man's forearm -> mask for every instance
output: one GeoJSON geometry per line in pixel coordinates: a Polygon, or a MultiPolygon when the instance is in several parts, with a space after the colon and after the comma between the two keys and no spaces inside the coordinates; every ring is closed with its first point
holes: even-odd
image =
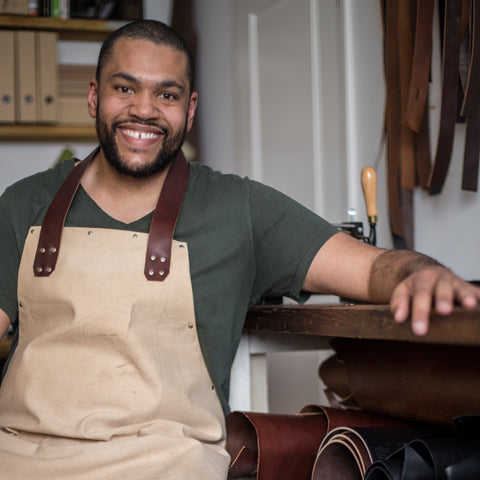
{"type": "Polygon", "coordinates": [[[372,265],[368,288],[369,296],[372,302],[377,303],[388,303],[395,288],[400,282],[416,272],[430,266],[442,266],[440,263],[429,257],[419,253],[407,250],[387,250],[376,257],[372,265]]]}

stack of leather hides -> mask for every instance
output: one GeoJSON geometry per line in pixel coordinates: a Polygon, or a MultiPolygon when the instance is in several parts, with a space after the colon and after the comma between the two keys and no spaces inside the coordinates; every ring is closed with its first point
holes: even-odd
{"type": "Polygon", "coordinates": [[[480,416],[464,416],[454,419],[453,425],[406,424],[394,419],[365,412],[318,406],[307,406],[297,415],[284,415],[236,411],[227,415],[227,449],[232,459],[229,471],[229,478],[251,477],[261,480],[471,480],[480,478],[480,416]]]}
{"type": "Polygon", "coordinates": [[[319,372],[333,406],[306,406],[296,415],[283,415],[249,412],[232,412],[227,417],[227,449],[232,458],[228,478],[255,476],[259,480],[385,480],[458,480],[480,479],[480,384],[478,377],[480,350],[476,348],[403,342],[345,339],[334,339],[331,344],[336,354],[320,365],[319,372]]]}
{"type": "Polygon", "coordinates": [[[229,471],[229,478],[235,478],[256,475],[259,480],[310,479],[319,447],[327,433],[343,425],[354,427],[403,427],[403,423],[397,420],[365,412],[311,405],[304,407],[299,414],[290,415],[235,411],[227,415],[226,423],[227,431],[227,450],[232,458],[229,471]]]}

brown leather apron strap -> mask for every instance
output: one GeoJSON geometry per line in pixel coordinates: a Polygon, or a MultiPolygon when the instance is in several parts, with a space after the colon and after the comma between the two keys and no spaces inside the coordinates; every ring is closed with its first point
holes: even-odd
{"type": "Polygon", "coordinates": [[[99,150],[98,147],[86,157],[86,158],[75,167],[58,190],[45,215],[43,222],[34,263],[34,272],[35,276],[48,276],[54,271],[56,264],[60,248],[60,243],[63,226],[72,201],[80,183],[80,180],[87,167],[99,150]]]}
{"type": "MultiPolygon", "coordinates": [[[[188,184],[190,167],[181,151],[168,171],[151,223],[145,263],[145,275],[148,280],[161,281],[167,277],[170,270],[171,247],[174,230],[188,184]]],[[[98,147],[84,160],[77,165],[66,179],[55,196],[47,211],[43,221],[33,268],[35,276],[49,276],[55,269],[60,248],[62,231],[66,216],[79,185],[82,176],[88,165],[98,152],[98,147]]]]}
{"type": "Polygon", "coordinates": [[[171,247],[175,228],[183,201],[187,188],[189,180],[190,165],[185,159],[181,151],[176,159],[170,167],[155,210],[153,216],[149,234],[145,266],[145,275],[148,280],[161,281],[167,276],[170,270],[171,247]]]}
{"type": "Polygon", "coordinates": [[[453,144],[457,114],[459,75],[458,71],[461,39],[462,0],[445,0],[445,11],[443,41],[442,76],[442,92],[440,125],[435,158],[429,181],[431,194],[439,194],[442,190],[450,162],[453,144]]]}

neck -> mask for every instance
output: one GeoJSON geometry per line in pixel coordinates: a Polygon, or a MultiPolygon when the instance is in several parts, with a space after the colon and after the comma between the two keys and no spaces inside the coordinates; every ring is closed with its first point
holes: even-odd
{"type": "Polygon", "coordinates": [[[90,166],[87,169],[81,181],[82,186],[95,203],[110,216],[124,223],[130,223],[143,217],[155,209],[159,196],[169,169],[169,166],[163,171],[145,178],[136,178],[120,174],[111,166],[100,149],[90,166]]]}

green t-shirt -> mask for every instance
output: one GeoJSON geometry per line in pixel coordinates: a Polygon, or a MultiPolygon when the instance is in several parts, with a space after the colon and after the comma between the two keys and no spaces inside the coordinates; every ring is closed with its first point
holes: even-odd
{"type": "MultiPolygon", "coordinates": [[[[304,207],[275,190],[253,181],[233,175],[220,174],[201,164],[192,163],[189,183],[173,238],[188,243],[192,284],[198,333],[203,355],[225,411],[227,411],[230,371],[248,309],[265,297],[288,296],[298,301],[303,300],[301,289],[308,269],[316,253],[324,243],[337,229],[304,207]]],[[[54,195],[73,167],[75,161],[69,160],[49,170],[24,179],[8,188],[0,198],[0,306],[14,321],[17,317],[17,287],[18,269],[25,239],[30,226],[41,225],[45,213],[54,195]]],[[[80,186],[65,221],[66,226],[101,228],[148,232],[152,214],[130,224],[119,222],[100,209],[80,186]]]]}

